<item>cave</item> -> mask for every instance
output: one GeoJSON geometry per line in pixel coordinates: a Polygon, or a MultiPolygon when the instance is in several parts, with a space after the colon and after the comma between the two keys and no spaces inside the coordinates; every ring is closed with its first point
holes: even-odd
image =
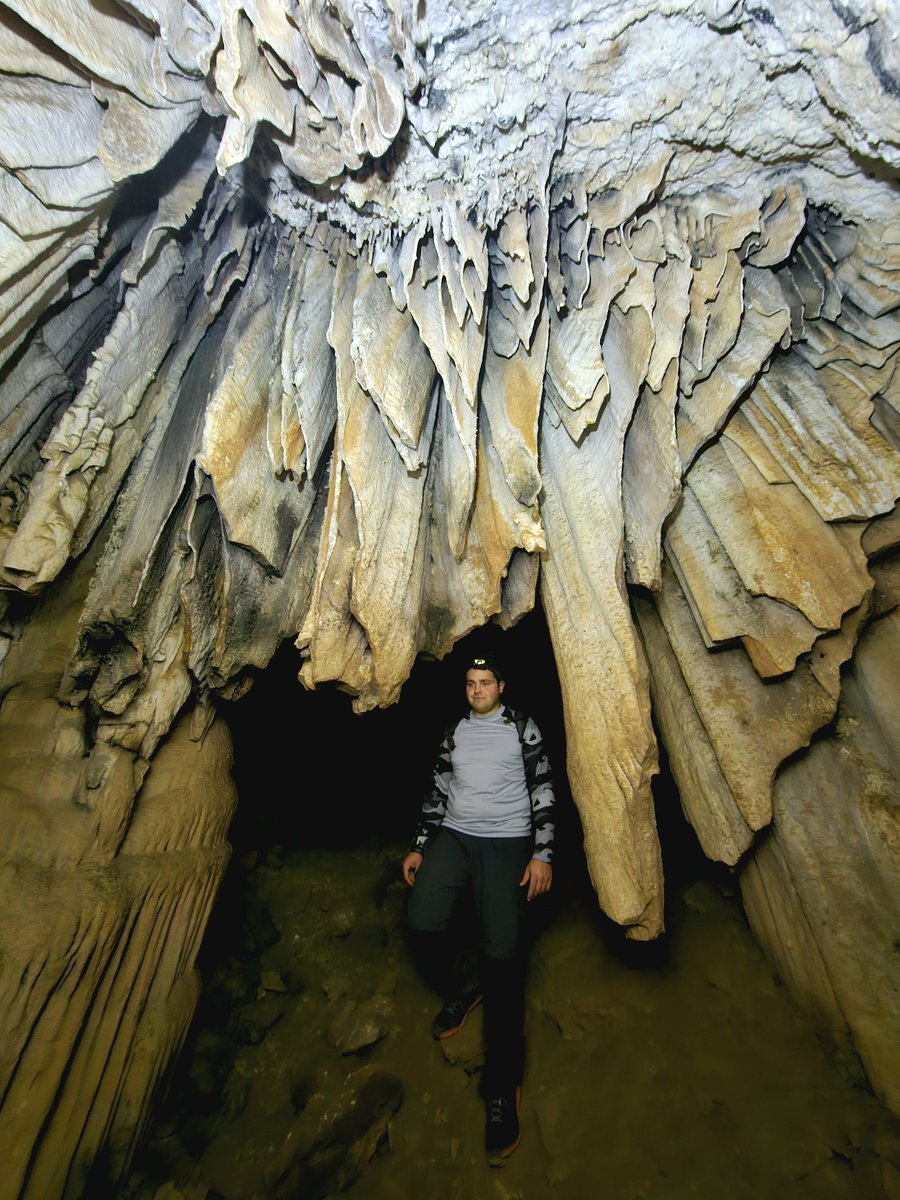
{"type": "MultiPolygon", "coordinates": [[[[897,865],[900,470],[900,71],[896,23],[887,4],[722,0],[563,4],[384,0],[11,0],[0,11],[3,92],[0,330],[0,889],[0,992],[4,1017],[0,1130],[4,1200],[69,1200],[125,1181],[148,1134],[201,1004],[200,950],[220,892],[255,818],[284,833],[277,807],[264,813],[234,749],[234,720],[287,664],[297,700],[284,696],[277,724],[295,764],[263,776],[267,793],[302,794],[364,767],[341,758],[343,720],[374,729],[413,695],[445,703],[460,653],[477,638],[517,639],[541,624],[529,697],[559,696],[553,731],[592,921],[630,961],[651,961],[667,943],[667,888],[679,887],[657,801],[662,787],[702,870],[732,893],[751,939],[792,1004],[886,1117],[900,1116],[897,865]]],[[[399,841],[415,800],[404,795],[383,819],[382,837],[399,841]]],[[[884,1189],[897,1188],[900,1156],[884,1135],[884,1189]]],[[[381,1135],[365,1152],[390,1157],[381,1135]]]]}

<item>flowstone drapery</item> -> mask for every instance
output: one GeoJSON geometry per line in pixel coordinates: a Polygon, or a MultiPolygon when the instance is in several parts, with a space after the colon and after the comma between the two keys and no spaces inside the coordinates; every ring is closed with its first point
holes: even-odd
{"type": "Polygon", "coordinates": [[[102,1147],[114,1171],[127,1162],[159,1081],[190,1020],[193,957],[224,862],[232,796],[221,702],[239,695],[286,637],[303,650],[302,685],[338,681],[359,711],[395,703],[418,655],[439,656],[488,619],[511,626],[542,596],[562,688],[570,781],[600,907],[635,939],[661,933],[663,884],[650,790],[661,735],[688,816],[707,855],[736,868],[752,925],[796,993],[834,1036],[849,1038],[879,1096],[898,1110],[897,969],[889,957],[897,919],[897,499],[900,495],[900,254],[898,57],[887,6],[709,2],[563,6],[519,2],[351,5],[341,2],[12,0],[0,17],[3,105],[0,246],[0,578],[5,604],[0,714],[4,896],[30,920],[3,929],[0,994],[11,1039],[1,1065],[9,1196],[76,1196],[102,1147]]]}

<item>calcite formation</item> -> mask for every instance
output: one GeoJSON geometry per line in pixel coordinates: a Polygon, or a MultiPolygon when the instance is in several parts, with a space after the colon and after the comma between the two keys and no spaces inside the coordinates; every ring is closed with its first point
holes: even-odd
{"type": "Polygon", "coordinates": [[[440,656],[489,619],[508,628],[542,598],[563,693],[569,776],[600,907],[634,938],[662,932],[663,880],[650,791],[660,739],[705,854],[736,869],[751,923],[789,985],[832,1035],[849,1041],[881,1099],[898,1110],[897,838],[898,544],[900,481],[900,56],[890,2],[673,0],[669,3],[373,0],[10,0],[0,14],[0,279],[0,528],[3,893],[28,920],[3,922],[0,988],[7,1039],[0,1065],[5,1196],[77,1197],[96,1169],[123,1170],[192,1013],[193,959],[228,851],[227,708],[287,637],[303,651],[302,685],[337,682],[359,711],[395,703],[418,655],[440,656]]]}

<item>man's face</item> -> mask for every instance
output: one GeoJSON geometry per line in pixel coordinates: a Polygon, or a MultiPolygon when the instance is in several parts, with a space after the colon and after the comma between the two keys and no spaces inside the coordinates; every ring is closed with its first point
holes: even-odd
{"type": "Polygon", "coordinates": [[[489,715],[499,707],[504,684],[498,682],[492,671],[473,669],[468,670],[466,674],[466,690],[467,700],[471,709],[475,714],[480,716],[489,715]]]}

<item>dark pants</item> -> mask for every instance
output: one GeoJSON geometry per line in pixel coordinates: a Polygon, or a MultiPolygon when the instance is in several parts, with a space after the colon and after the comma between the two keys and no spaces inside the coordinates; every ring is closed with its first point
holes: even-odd
{"type": "Polygon", "coordinates": [[[525,920],[526,890],[518,884],[533,852],[533,838],[485,838],[472,836],[441,828],[428,847],[409,900],[408,916],[413,948],[427,983],[445,999],[458,995],[475,981],[462,978],[457,935],[467,899],[472,902],[478,941],[478,970],[484,999],[485,1067],[481,1085],[483,1095],[494,1096],[512,1091],[521,1081],[524,1065],[524,1002],[526,947],[525,920]]]}

